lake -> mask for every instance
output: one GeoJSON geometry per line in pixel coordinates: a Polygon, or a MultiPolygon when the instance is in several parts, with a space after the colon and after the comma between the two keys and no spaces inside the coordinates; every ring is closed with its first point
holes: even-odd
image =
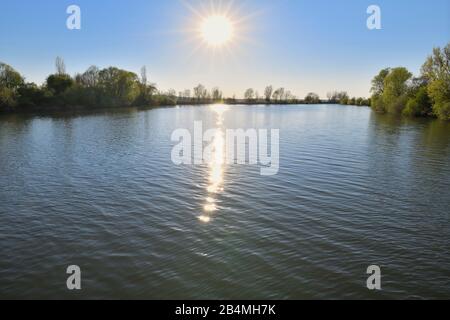
{"type": "Polygon", "coordinates": [[[1,115],[0,121],[0,298],[58,298],[219,299],[399,299],[450,298],[450,123],[426,119],[402,119],[372,113],[369,108],[333,105],[237,106],[218,115],[210,106],[186,106],[142,111],[127,109],[100,112],[44,115],[1,115]],[[280,129],[280,162],[278,175],[262,176],[258,165],[222,165],[216,173],[209,165],[176,165],[171,161],[172,133],[177,128],[191,128],[200,119],[204,127],[280,129]],[[78,264],[82,273],[82,291],[69,291],[66,286],[66,267],[78,264]],[[382,273],[382,291],[369,291],[366,286],[369,265],[379,265],[382,273]]]}

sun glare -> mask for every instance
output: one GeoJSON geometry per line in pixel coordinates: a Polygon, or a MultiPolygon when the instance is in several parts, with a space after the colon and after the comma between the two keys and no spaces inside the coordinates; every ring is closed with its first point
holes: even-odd
{"type": "Polygon", "coordinates": [[[200,31],[202,39],[209,45],[214,47],[218,47],[223,45],[227,43],[232,39],[234,30],[233,29],[233,25],[230,19],[225,16],[221,15],[212,15],[205,18],[201,24],[200,31]]]}
{"type": "Polygon", "coordinates": [[[218,64],[222,65],[225,63],[236,63],[239,55],[243,54],[249,44],[255,44],[255,38],[250,35],[253,29],[252,20],[263,11],[250,10],[242,3],[245,1],[227,0],[180,0],[183,5],[187,10],[182,12],[190,12],[179,31],[186,36],[180,44],[188,46],[189,51],[183,50],[187,59],[194,59],[199,68],[204,68],[206,64],[212,70],[218,64]]]}

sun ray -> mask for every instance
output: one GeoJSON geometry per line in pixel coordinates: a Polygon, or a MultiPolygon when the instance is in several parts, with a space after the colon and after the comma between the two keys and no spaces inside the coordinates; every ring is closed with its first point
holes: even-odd
{"type": "Polygon", "coordinates": [[[224,12],[226,15],[230,15],[231,13],[232,7],[233,9],[234,3],[236,1],[232,0],[229,0],[228,3],[228,4],[224,10],[224,12]]]}
{"type": "Polygon", "coordinates": [[[184,0],[180,0],[184,7],[185,7],[197,16],[197,17],[202,18],[204,17],[204,15],[193,7],[189,2],[190,1],[184,0]]]}

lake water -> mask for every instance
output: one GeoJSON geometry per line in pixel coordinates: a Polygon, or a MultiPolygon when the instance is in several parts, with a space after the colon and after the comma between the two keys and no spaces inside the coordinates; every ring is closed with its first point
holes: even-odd
{"type": "Polygon", "coordinates": [[[205,299],[310,299],[450,298],[450,123],[433,120],[403,120],[372,113],[369,108],[331,105],[309,106],[299,105],[275,106],[232,106],[220,115],[208,106],[164,108],[145,111],[125,110],[85,114],[33,116],[25,115],[4,115],[0,117],[0,298],[86,298],[205,299]],[[260,166],[222,165],[214,178],[214,169],[207,165],[177,166],[171,162],[171,133],[178,128],[192,128],[195,120],[202,120],[205,128],[219,125],[223,128],[280,128],[280,167],[277,176],[260,176],[260,166]],[[66,267],[77,264],[82,270],[82,291],[69,291],[66,287],[66,267]],[[382,274],[382,291],[369,291],[366,287],[368,265],[380,265],[382,274]]]}

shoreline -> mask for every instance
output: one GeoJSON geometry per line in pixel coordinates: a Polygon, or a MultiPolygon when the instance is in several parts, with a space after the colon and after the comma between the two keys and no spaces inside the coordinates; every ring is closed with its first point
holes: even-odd
{"type": "Polygon", "coordinates": [[[103,113],[101,112],[128,110],[145,111],[154,109],[167,108],[172,108],[186,106],[206,106],[214,104],[249,106],[294,106],[301,105],[308,106],[331,105],[339,105],[345,107],[352,106],[360,108],[361,107],[366,107],[370,108],[370,106],[344,105],[337,103],[328,102],[310,103],[299,101],[295,103],[289,102],[277,102],[265,103],[261,101],[255,102],[236,101],[231,103],[223,101],[221,102],[210,102],[192,103],[184,102],[171,105],[167,104],[161,105],[139,106],[128,106],[118,107],[114,106],[108,107],[93,107],[81,106],[59,107],[51,107],[23,108],[18,107],[16,110],[0,110],[0,116],[5,115],[39,115],[54,114],[69,115],[73,113],[82,112],[103,113]]]}

